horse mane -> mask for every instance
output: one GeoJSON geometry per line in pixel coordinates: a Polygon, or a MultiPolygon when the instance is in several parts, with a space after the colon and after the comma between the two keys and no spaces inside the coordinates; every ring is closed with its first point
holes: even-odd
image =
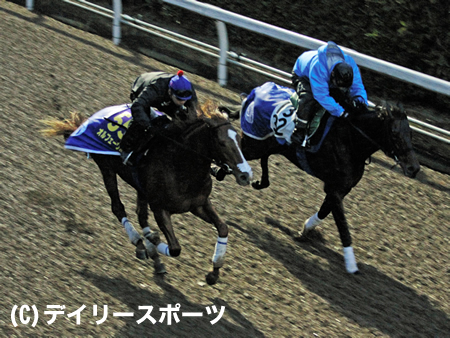
{"type": "MultiPolygon", "coordinates": [[[[48,127],[40,130],[39,129],[40,134],[47,137],[63,136],[65,140],[88,118],[80,112],[70,112],[70,117],[63,120],[55,118],[51,118],[40,120],[41,123],[48,127]]],[[[211,119],[212,120],[220,120],[227,119],[228,115],[219,111],[218,105],[211,100],[206,100],[201,106],[197,107],[197,120],[211,119]]]]}
{"type": "Polygon", "coordinates": [[[213,119],[227,119],[228,115],[227,114],[222,112],[218,109],[218,105],[214,102],[212,100],[208,99],[197,109],[197,117],[200,119],[204,118],[213,119]]]}
{"type": "Polygon", "coordinates": [[[41,123],[48,127],[39,131],[43,136],[51,137],[56,136],[63,136],[66,140],[70,135],[73,132],[88,118],[82,114],[78,112],[71,112],[69,118],[61,120],[55,118],[40,120],[41,123]]]}

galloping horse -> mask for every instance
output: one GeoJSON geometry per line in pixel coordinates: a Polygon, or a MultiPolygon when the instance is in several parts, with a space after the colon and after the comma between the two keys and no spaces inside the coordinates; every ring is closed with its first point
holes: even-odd
{"type": "MultiPolygon", "coordinates": [[[[273,100],[274,96],[280,96],[280,102],[274,101],[275,112],[270,116],[261,116],[256,97],[253,107],[244,110],[233,107],[218,107],[223,111],[229,112],[231,117],[241,115],[242,139],[242,148],[244,156],[247,160],[261,159],[262,176],[260,180],[251,184],[256,189],[263,189],[270,185],[269,179],[268,160],[271,154],[281,154],[299,168],[316,177],[324,182],[325,199],[318,212],[304,222],[303,227],[299,234],[303,236],[320,224],[331,212],[337,226],[343,247],[346,270],[350,273],[357,273],[358,269],[352,247],[352,240],[344,212],[343,199],[362,178],[366,161],[372,154],[381,149],[385,154],[392,158],[401,165],[404,174],[408,177],[414,178],[421,168],[412,147],[411,132],[407,117],[402,107],[393,107],[389,105],[377,106],[361,111],[353,111],[350,119],[335,119],[325,138],[320,130],[326,128],[327,123],[322,123],[312,140],[321,143],[320,148],[313,151],[298,144],[287,142],[278,138],[276,127],[270,129],[270,121],[280,122],[280,117],[288,116],[287,120],[292,120],[293,105],[286,99],[283,105],[283,92],[288,92],[288,99],[293,90],[289,88],[276,85],[272,83],[267,83],[263,86],[272,86],[275,94],[267,100],[273,100]],[[244,125],[248,125],[249,120],[254,124],[264,124],[270,132],[256,139],[245,131],[244,125]]],[[[241,108],[251,106],[246,103],[244,98],[241,108]]],[[[282,121],[281,126],[285,126],[286,121],[282,121]]],[[[325,113],[323,120],[330,115],[325,113]]]]}
{"type": "Polygon", "coordinates": [[[212,190],[212,182],[210,174],[210,167],[213,160],[227,165],[232,170],[238,184],[244,186],[250,184],[252,172],[239,147],[240,137],[231,124],[226,114],[220,113],[212,102],[208,101],[198,110],[197,117],[192,121],[184,122],[172,131],[161,132],[151,139],[144,155],[136,167],[124,166],[118,153],[119,143],[114,141],[117,132],[121,132],[121,123],[131,116],[129,105],[114,106],[103,109],[87,120],[73,113],[71,118],[64,121],[48,120],[42,121],[50,128],[42,130],[43,135],[50,136],[64,135],[66,139],[66,148],[87,152],[93,159],[101,171],[106,189],[110,197],[112,211],[124,227],[130,240],[136,247],[137,258],[143,259],[151,257],[155,262],[156,273],[164,273],[165,269],[158,256],[158,252],[167,256],[175,257],[180,255],[181,247],[175,235],[171,220],[171,214],[191,212],[205,221],[214,224],[218,232],[218,238],[213,257],[213,270],[206,275],[207,284],[214,284],[219,276],[219,270],[224,262],[228,237],[228,227],[216,212],[211,203],[209,196],[212,190]],[[144,237],[141,237],[129,221],[123,205],[119,197],[117,182],[117,175],[137,191],[137,215],[144,237]],[[148,205],[160,229],[164,234],[168,244],[162,243],[156,232],[151,232],[148,223],[148,205]],[[88,134],[95,140],[92,151],[76,143],[76,138],[88,134]],[[106,141],[114,146],[111,150],[103,152],[98,149],[98,141],[106,141]],[[87,131],[97,128],[91,132],[87,131]]]}

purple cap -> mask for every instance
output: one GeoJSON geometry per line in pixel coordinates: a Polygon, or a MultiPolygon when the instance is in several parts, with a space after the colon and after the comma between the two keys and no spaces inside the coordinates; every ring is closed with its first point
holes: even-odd
{"type": "Polygon", "coordinates": [[[171,79],[169,84],[169,88],[171,88],[173,93],[177,98],[178,99],[183,101],[191,99],[192,95],[192,86],[190,81],[183,75],[185,73],[181,70],[179,70],[175,76],[171,79]]]}

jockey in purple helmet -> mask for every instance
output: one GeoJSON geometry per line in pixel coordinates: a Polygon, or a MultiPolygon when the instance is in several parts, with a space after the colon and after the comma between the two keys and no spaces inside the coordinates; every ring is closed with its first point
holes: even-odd
{"type": "Polygon", "coordinates": [[[351,56],[344,54],[342,50],[333,42],[329,41],[328,43],[315,50],[305,52],[299,56],[292,70],[292,84],[299,98],[299,106],[298,111],[305,119],[310,120],[318,108],[317,103],[332,115],[338,117],[346,117],[348,114],[342,106],[342,101],[353,102],[356,104],[367,106],[367,94],[362,81],[360,72],[357,65],[351,56]]]}
{"type": "Polygon", "coordinates": [[[132,100],[131,111],[133,119],[121,142],[122,154],[122,158],[125,164],[130,164],[129,160],[133,152],[139,147],[142,137],[145,133],[152,125],[151,121],[155,116],[155,112],[150,108],[155,108],[173,118],[187,119],[187,112],[196,114],[196,106],[198,101],[194,87],[182,70],[179,70],[176,75],[163,72],[152,72],[141,74],[133,83],[130,95],[130,99],[132,100]]]}

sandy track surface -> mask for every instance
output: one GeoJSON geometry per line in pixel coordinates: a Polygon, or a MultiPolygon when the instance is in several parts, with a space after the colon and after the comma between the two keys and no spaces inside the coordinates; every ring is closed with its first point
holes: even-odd
{"type": "MultiPolygon", "coordinates": [[[[298,170],[278,156],[271,161],[272,186],[263,191],[241,188],[229,177],[222,182],[215,182],[212,200],[219,213],[230,225],[229,250],[219,283],[212,287],[205,285],[204,276],[209,270],[217,234],[212,227],[191,215],[174,216],[176,232],[183,248],[180,258],[163,258],[169,273],[163,277],[154,275],[152,264],[134,259],[134,249],[112,213],[97,167],[81,153],[64,150],[62,139],[45,139],[40,136],[38,120],[50,117],[66,117],[70,111],[77,110],[89,115],[104,107],[126,102],[130,84],[139,73],[150,70],[176,71],[176,69],[117,46],[110,41],[27,11],[24,7],[0,1],[1,102],[0,165],[0,226],[2,235],[0,257],[0,332],[2,336],[217,337],[448,337],[450,330],[450,309],[449,280],[450,178],[425,167],[415,180],[405,178],[382,153],[377,153],[359,185],[351,192],[345,201],[361,275],[352,277],[345,272],[340,241],[331,216],[307,241],[296,238],[299,224],[316,211],[324,196],[321,182],[298,170]],[[165,307],[180,304],[180,312],[200,312],[204,317],[179,317],[180,323],[158,322],[165,307]],[[27,326],[20,323],[18,309],[15,316],[18,326],[12,325],[11,314],[14,306],[35,305],[39,316],[36,326],[32,327],[33,313],[24,311],[31,318],[27,326]],[[50,325],[47,305],[65,305],[64,312],[50,325]],[[152,315],[157,322],[136,323],[146,312],[138,306],[153,306],[152,315]],[[206,312],[214,306],[226,311],[216,324],[209,323],[219,315],[206,312]],[[68,315],[84,306],[79,323],[68,315]],[[133,312],[135,317],[113,316],[121,312],[133,312]],[[103,323],[97,324],[104,316],[105,304],[109,311],[103,323]],[[93,315],[94,306],[98,307],[97,317],[93,315]]],[[[193,74],[187,74],[197,85],[201,99],[209,98],[236,103],[237,95],[193,74]]],[[[134,209],[135,193],[121,183],[122,198],[133,224],[137,225],[134,209]]],[[[252,161],[255,174],[259,175],[258,162],[252,161]]]]}

